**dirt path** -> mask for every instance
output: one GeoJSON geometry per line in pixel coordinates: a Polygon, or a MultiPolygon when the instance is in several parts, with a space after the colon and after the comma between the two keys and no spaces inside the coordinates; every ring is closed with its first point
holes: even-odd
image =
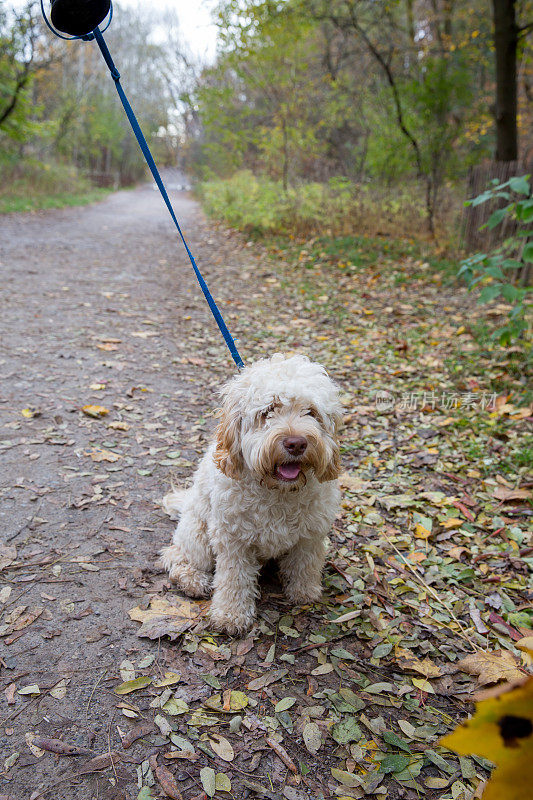
{"type": "MultiPolygon", "coordinates": [[[[32,756],[23,743],[25,733],[33,731],[77,741],[106,750],[109,724],[101,689],[92,694],[97,678],[114,673],[123,659],[145,651],[126,613],[162,575],[155,565],[156,552],[171,534],[171,524],[156,505],[171,476],[187,475],[203,446],[207,425],[201,415],[214,404],[211,388],[233,372],[204,306],[188,263],[176,239],[158,194],[148,185],[133,191],[121,192],[92,207],[5,217],[0,219],[0,259],[3,278],[1,372],[2,463],[0,524],[3,541],[17,549],[17,569],[10,573],[10,611],[23,605],[41,615],[34,623],[4,641],[5,676],[18,687],[37,682],[42,692],[65,676],[70,676],[69,690],[62,704],[45,694],[19,715],[22,697],[2,708],[3,728],[12,716],[14,732],[3,755],[22,749],[17,774],[6,787],[18,800],[73,771],[70,763],[52,764],[32,756]],[[111,412],[103,419],[88,418],[79,410],[90,403],[104,407],[111,412]],[[97,461],[102,450],[121,456],[116,462],[97,461]],[[124,422],[125,431],[108,426],[124,422]]],[[[202,262],[208,264],[222,243],[206,242],[204,222],[196,204],[184,193],[172,192],[176,211],[193,243],[202,242],[202,262]]],[[[86,786],[56,789],[50,796],[86,799],[97,789],[86,786]]],[[[100,797],[123,796],[116,793],[100,788],[100,797]]]]}
{"type": "Polygon", "coordinates": [[[172,191],[176,210],[193,250],[247,360],[277,350],[299,349],[324,362],[341,385],[346,412],[343,437],[344,509],[333,530],[323,601],[312,608],[290,608],[274,578],[265,576],[257,629],[244,642],[190,633],[176,640],[139,638],[129,610],[176,597],[155,561],[173,529],[157,502],[172,481],[186,482],[213,428],[216,390],[234,369],[157,192],[148,186],[114,195],[94,207],[0,217],[0,268],[3,279],[0,355],[0,525],[3,545],[0,549],[1,727],[0,800],[147,800],[166,796],[203,800],[208,796],[245,798],[300,800],[336,797],[469,798],[486,773],[483,760],[461,759],[437,746],[439,737],[470,709],[468,700],[478,681],[457,669],[456,660],[474,650],[498,649],[493,675],[509,678],[519,659],[513,643],[527,634],[527,509],[501,507],[526,495],[510,491],[522,481],[520,438],[529,412],[511,405],[521,386],[508,361],[501,366],[477,355],[467,324],[475,318],[471,299],[411,256],[396,264],[383,242],[371,263],[361,265],[359,251],[334,260],[315,239],[292,254],[261,251],[237,235],[206,224],[199,208],[184,192],[172,191]],[[82,752],[74,757],[36,749],[36,736],[59,739],[82,752]],[[120,697],[113,689],[135,674],[149,685],[120,697]],[[497,413],[487,406],[494,384],[504,396],[497,413]],[[106,416],[86,416],[83,406],[103,406],[106,416]],[[377,409],[375,391],[391,392],[377,409]],[[144,737],[127,747],[131,730],[144,737]]]}

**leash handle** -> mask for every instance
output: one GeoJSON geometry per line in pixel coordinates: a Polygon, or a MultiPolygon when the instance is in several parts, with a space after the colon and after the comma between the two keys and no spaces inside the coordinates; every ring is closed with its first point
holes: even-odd
{"type": "Polygon", "coordinates": [[[113,79],[120,99],[133,131],[148,166],[157,185],[187,253],[201,289],[234,361],[239,369],[243,368],[244,364],[222,315],[197,265],[193,255],[185,239],[167,192],[146,140],[120,82],[120,74],[114,63],[101,31],[98,26],[92,32],[113,79]]]}

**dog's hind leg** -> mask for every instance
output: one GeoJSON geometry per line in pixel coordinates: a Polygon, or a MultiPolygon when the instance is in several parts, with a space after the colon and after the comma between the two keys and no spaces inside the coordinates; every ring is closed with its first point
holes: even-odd
{"type": "Polygon", "coordinates": [[[214,558],[208,540],[206,522],[196,514],[190,507],[183,510],[182,516],[175,532],[172,544],[161,551],[161,564],[168,571],[170,579],[178,585],[181,590],[191,597],[207,597],[211,593],[212,575],[214,567],[214,558]]]}

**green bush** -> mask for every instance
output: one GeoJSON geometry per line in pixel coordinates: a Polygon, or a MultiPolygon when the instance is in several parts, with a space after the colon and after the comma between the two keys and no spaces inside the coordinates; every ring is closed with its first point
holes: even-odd
{"type": "Polygon", "coordinates": [[[501,185],[494,179],[491,187],[466,204],[474,206],[491,201],[505,200],[506,205],[495,210],[482,228],[493,229],[510,218],[512,222],[513,233],[499,246],[489,253],[477,253],[461,262],[459,273],[465,280],[470,290],[480,287],[479,303],[487,303],[501,296],[511,306],[507,324],[492,334],[503,344],[509,344],[512,340],[522,336],[528,327],[528,312],[532,304],[527,300],[533,288],[529,284],[530,265],[533,261],[533,201],[528,176],[513,177],[501,185]]]}
{"type": "Polygon", "coordinates": [[[39,208],[55,207],[90,202],[105,194],[104,190],[96,189],[75,167],[58,162],[42,162],[36,159],[21,159],[11,155],[4,154],[0,159],[0,213],[31,210],[39,208]]]}
{"type": "Polygon", "coordinates": [[[208,214],[250,234],[284,234],[303,235],[319,233],[385,235],[404,237],[419,235],[424,214],[423,200],[411,186],[382,189],[370,184],[356,184],[342,178],[335,178],[326,183],[311,182],[303,183],[284,191],[281,182],[256,176],[250,171],[239,171],[229,179],[215,178],[201,182],[198,187],[198,193],[208,214]]]}

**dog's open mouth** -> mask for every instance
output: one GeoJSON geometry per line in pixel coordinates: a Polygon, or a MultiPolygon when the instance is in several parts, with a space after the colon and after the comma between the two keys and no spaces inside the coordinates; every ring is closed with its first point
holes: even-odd
{"type": "Polygon", "coordinates": [[[292,461],[294,462],[289,462],[278,465],[275,472],[275,477],[282,481],[289,482],[293,482],[297,480],[302,470],[301,464],[298,462],[292,461]]]}

